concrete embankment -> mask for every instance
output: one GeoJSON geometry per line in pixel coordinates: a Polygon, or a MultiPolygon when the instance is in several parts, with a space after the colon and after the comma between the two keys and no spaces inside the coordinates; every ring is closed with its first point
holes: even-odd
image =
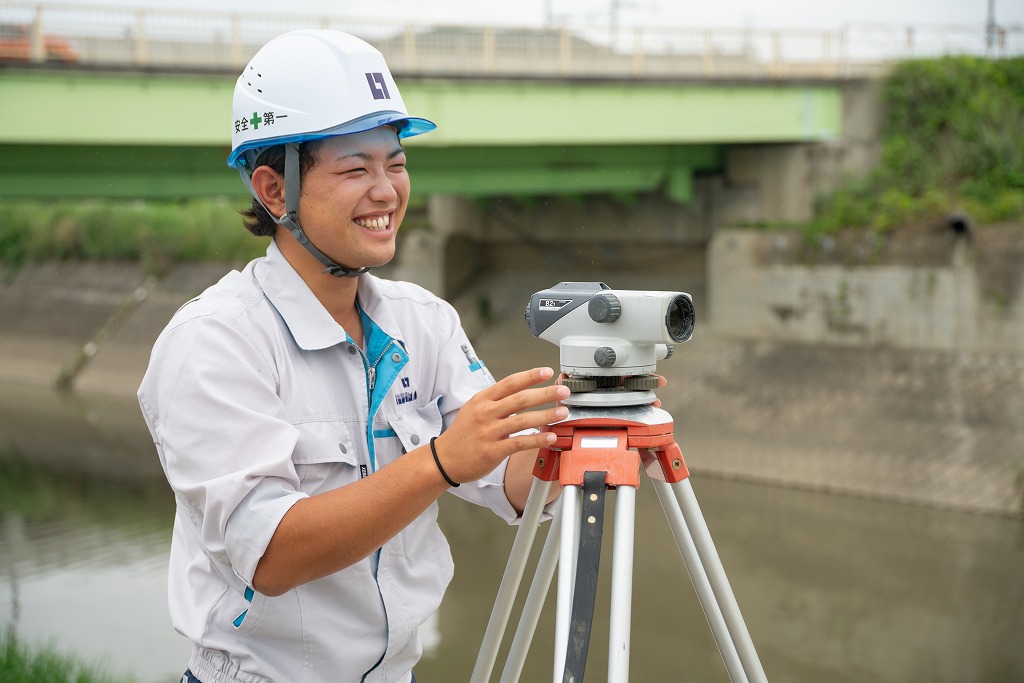
{"type": "MultiPolygon", "coordinates": [[[[622,289],[686,289],[694,293],[699,315],[695,337],[658,368],[670,381],[659,394],[674,419],[677,439],[695,476],[715,475],[985,513],[1021,516],[1024,510],[1024,352],[947,348],[909,348],[890,343],[838,343],[830,339],[809,341],[765,332],[751,339],[731,333],[718,307],[741,291],[723,282],[721,272],[705,282],[702,270],[691,275],[695,281],[664,286],[660,273],[607,273],[607,281],[622,289]]],[[[7,392],[18,392],[18,386],[56,386],[61,381],[81,396],[132,396],[143,374],[152,342],[176,308],[220,277],[230,264],[183,265],[156,279],[134,264],[54,263],[26,267],[8,276],[0,286],[0,379],[7,392]]],[[[497,377],[528,366],[558,364],[557,347],[532,338],[520,315],[529,295],[563,278],[546,271],[495,272],[475,283],[471,294],[456,298],[480,354],[497,377]],[[490,320],[478,318],[484,298],[490,320]]],[[[724,252],[735,281],[754,278],[758,263],[744,263],[725,244],[711,245],[708,273],[714,273],[724,252]]],[[[748,296],[765,298],[765,286],[748,296]]]]}

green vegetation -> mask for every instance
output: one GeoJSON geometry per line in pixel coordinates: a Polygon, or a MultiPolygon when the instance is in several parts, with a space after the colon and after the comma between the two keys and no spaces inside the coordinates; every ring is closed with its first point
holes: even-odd
{"type": "Polygon", "coordinates": [[[0,633],[0,679],[6,683],[116,683],[130,681],[130,678],[114,676],[105,672],[101,667],[81,662],[73,656],[59,652],[53,646],[31,649],[19,642],[11,632],[0,633]]]}
{"type": "Polygon", "coordinates": [[[809,237],[848,228],[870,228],[882,235],[899,226],[933,222],[961,210],[980,224],[1024,220],[1024,58],[997,60],[969,57],[951,57],[934,60],[908,61],[895,66],[884,84],[883,98],[887,113],[880,162],[870,175],[822,199],[815,219],[808,226],[809,237]]]}
{"type": "Polygon", "coordinates": [[[28,261],[56,260],[121,260],[142,261],[153,272],[159,272],[174,262],[201,261],[247,261],[266,252],[267,238],[255,238],[243,228],[239,210],[249,205],[246,200],[202,199],[180,202],[100,200],[51,202],[0,200],[0,264],[16,268],[28,261]]]}

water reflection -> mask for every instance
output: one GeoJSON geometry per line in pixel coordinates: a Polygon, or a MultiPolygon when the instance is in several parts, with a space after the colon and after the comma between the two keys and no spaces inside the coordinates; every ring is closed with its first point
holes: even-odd
{"type": "Polygon", "coordinates": [[[16,513],[4,512],[4,537],[0,541],[0,554],[14,556],[3,562],[4,584],[0,589],[0,623],[13,630],[22,641],[32,643],[54,643],[60,651],[77,653],[90,662],[98,662],[113,674],[133,674],[138,681],[156,683],[177,681],[190,648],[170,629],[166,604],[166,529],[124,531],[83,525],[53,523],[46,525],[26,524],[16,513]]]}
{"type": "MultiPolygon", "coordinates": [[[[834,681],[1024,681],[1024,530],[1019,521],[968,515],[703,478],[693,484],[770,681],[774,683],[834,681]]],[[[653,492],[642,485],[638,502],[631,668],[635,680],[729,681],[653,492]]],[[[476,632],[486,620],[507,554],[507,541],[499,528],[477,522],[470,531],[461,515],[462,528],[451,534],[458,570],[441,623],[442,633],[467,633],[464,649],[446,637],[441,651],[421,668],[442,673],[441,680],[466,680],[473,663],[457,667],[450,663],[475,653],[476,632]]],[[[550,679],[552,590],[542,632],[537,635],[524,681],[550,679]]],[[[604,679],[606,645],[592,641],[587,680],[604,679]]],[[[608,556],[605,552],[601,592],[604,608],[595,618],[595,639],[607,634],[608,556]]]]}
{"type": "MultiPolygon", "coordinates": [[[[1020,521],[954,513],[695,477],[694,487],[768,675],[772,683],[834,681],[1024,681],[1024,528],[1020,521]]],[[[166,559],[173,503],[158,468],[147,433],[132,399],[69,399],[25,387],[0,387],[0,627],[13,628],[24,641],[54,643],[147,683],[175,682],[187,659],[188,646],[169,626],[165,601],[166,559]]],[[[728,681],[726,674],[651,487],[643,485],[638,498],[632,656],[633,681],[728,681]]],[[[512,530],[487,514],[452,498],[442,506],[442,521],[456,557],[456,575],[443,608],[430,625],[430,645],[416,675],[425,682],[467,681],[512,540],[512,530]]],[[[553,588],[521,680],[551,680],[553,588]]],[[[606,554],[586,679],[601,680],[605,675],[609,562],[606,554]]]]}

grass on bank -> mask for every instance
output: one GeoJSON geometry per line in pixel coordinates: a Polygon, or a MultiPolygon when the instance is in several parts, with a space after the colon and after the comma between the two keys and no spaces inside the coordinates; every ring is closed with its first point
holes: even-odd
{"type": "Polygon", "coordinates": [[[243,228],[239,211],[250,203],[242,199],[211,198],[180,201],[69,200],[53,202],[22,200],[0,200],[0,264],[16,269],[26,262],[53,260],[121,260],[141,262],[152,272],[159,272],[175,262],[228,261],[246,262],[265,253],[268,239],[254,237],[243,228]]]}
{"type": "Polygon", "coordinates": [[[20,642],[11,632],[2,632],[0,636],[0,681],[7,683],[130,683],[131,677],[114,676],[97,665],[86,663],[71,655],[59,652],[54,646],[31,648],[20,642]]]}

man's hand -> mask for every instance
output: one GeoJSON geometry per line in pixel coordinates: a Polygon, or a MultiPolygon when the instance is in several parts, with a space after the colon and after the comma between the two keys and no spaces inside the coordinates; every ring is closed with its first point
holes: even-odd
{"type": "Polygon", "coordinates": [[[435,444],[439,460],[448,476],[457,483],[476,480],[491,472],[507,457],[520,451],[535,450],[553,443],[556,435],[545,430],[549,424],[560,421],[568,415],[568,409],[560,405],[542,410],[529,410],[550,403],[555,403],[569,395],[568,388],[559,385],[535,386],[550,379],[554,374],[551,368],[543,367],[513,374],[479,392],[460,409],[450,428],[437,438],[435,444]],[[541,429],[539,433],[510,437],[515,433],[531,428],[541,429]]]}
{"type": "MultiPolygon", "coordinates": [[[[667,385],[667,380],[664,376],[656,375],[658,378],[658,389],[662,388],[667,385]]],[[[652,405],[653,407],[657,408],[661,406],[661,400],[656,398],[652,405]]]]}

